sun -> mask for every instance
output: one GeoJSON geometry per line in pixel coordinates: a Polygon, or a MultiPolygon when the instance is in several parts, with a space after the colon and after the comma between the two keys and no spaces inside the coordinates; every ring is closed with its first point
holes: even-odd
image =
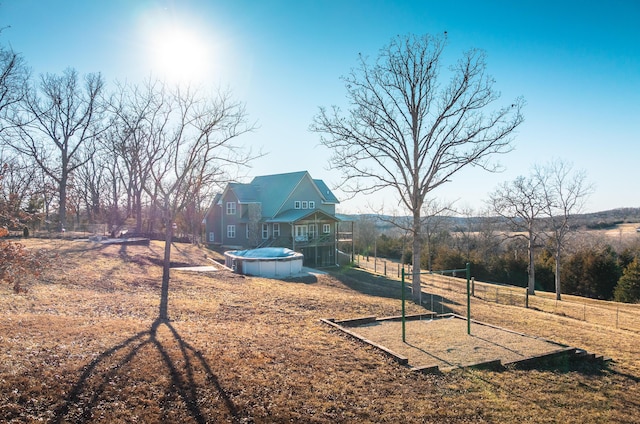
{"type": "Polygon", "coordinates": [[[209,77],[212,69],[212,44],[208,33],[194,21],[183,19],[172,19],[166,16],[156,16],[151,19],[146,20],[143,31],[146,45],[148,65],[152,74],[157,76],[171,83],[201,83],[209,77]]]}
{"type": "Polygon", "coordinates": [[[154,71],[163,76],[169,81],[178,82],[188,82],[200,80],[206,76],[206,72],[209,66],[210,56],[207,46],[201,37],[193,31],[188,29],[174,27],[166,30],[160,33],[155,37],[152,48],[152,64],[154,71]]]}

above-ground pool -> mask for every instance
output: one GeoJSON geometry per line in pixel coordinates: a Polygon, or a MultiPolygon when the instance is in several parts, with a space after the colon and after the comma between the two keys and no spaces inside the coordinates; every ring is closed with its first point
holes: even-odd
{"type": "Polygon", "coordinates": [[[243,250],[229,251],[225,252],[225,265],[240,274],[268,277],[287,277],[299,274],[302,270],[302,266],[304,255],[287,248],[279,248],[269,247],[247,250],[243,250]]]}

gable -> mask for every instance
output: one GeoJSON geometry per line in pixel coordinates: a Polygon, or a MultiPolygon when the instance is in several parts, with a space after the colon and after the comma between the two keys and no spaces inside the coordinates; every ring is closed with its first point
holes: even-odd
{"type": "Polygon", "coordinates": [[[255,177],[250,184],[254,187],[262,203],[262,210],[263,216],[271,217],[276,215],[282,208],[285,203],[302,179],[308,174],[306,171],[283,174],[279,174],[255,177]]]}
{"type": "Polygon", "coordinates": [[[239,203],[245,204],[250,203],[260,203],[263,217],[273,217],[289,209],[294,209],[295,200],[304,201],[312,201],[316,203],[316,209],[322,205],[333,205],[339,202],[322,180],[314,180],[307,171],[296,172],[255,177],[249,184],[233,183],[228,184],[221,197],[223,201],[235,197],[239,203]]]}
{"type": "Polygon", "coordinates": [[[238,203],[254,203],[259,201],[258,196],[254,187],[250,184],[233,183],[229,183],[223,192],[221,198],[227,200],[225,199],[230,199],[229,194],[233,193],[233,196],[238,203]]]}

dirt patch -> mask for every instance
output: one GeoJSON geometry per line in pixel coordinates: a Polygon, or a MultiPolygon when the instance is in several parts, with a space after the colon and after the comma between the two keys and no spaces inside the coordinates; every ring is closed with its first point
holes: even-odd
{"type": "Polygon", "coordinates": [[[475,321],[471,321],[471,332],[467,335],[467,320],[451,313],[440,317],[408,320],[405,323],[405,341],[402,340],[402,322],[397,319],[381,319],[348,328],[347,331],[372,344],[407,360],[407,365],[416,369],[437,369],[445,371],[457,368],[489,364],[503,366],[515,364],[535,358],[567,351],[567,346],[544,339],[534,337],[475,321]]]}

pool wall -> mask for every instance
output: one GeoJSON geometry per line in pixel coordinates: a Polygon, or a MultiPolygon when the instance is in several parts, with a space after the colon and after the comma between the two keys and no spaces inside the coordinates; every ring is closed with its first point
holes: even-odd
{"type": "Polygon", "coordinates": [[[237,273],[247,275],[267,277],[288,277],[301,273],[303,261],[303,254],[296,252],[292,252],[290,256],[276,257],[249,257],[242,255],[237,251],[229,251],[225,253],[225,265],[237,273]]]}

